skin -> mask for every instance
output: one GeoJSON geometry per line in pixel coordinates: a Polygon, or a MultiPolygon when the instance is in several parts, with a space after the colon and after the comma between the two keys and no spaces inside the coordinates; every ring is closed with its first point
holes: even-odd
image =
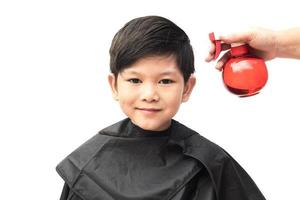
{"type": "Polygon", "coordinates": [[[124,70],[116,77],[112,74],[108,75],[108,79],[114,99],[118,101],[122,110],[131,120],[134,124],[146,130],[157,131],[161,131],[167,129],[170,125],[172,119],[180,108],[181,103],[188,101],[196,82],[196,78],[192,75],[186,83],[184,83],[183,75],[181,73],[176,63],[176,58],[173,55],[169,56],[153,56],[140,59],[136,62],[124,70]]]}
{"type": "MultiPolygon", "coordinates": [[[[293,58],[300,59],[300,28],[294,28],[286,30],[278,31],[274,31],[266,29],[256,27],[244,32],[234,33],[229,35],[223,36],[219,38],[222,42],[222,51],[226,51],[230,48],[230,44],[235,43],[240,43],[240,42],[249,44],[251,53],[264,59],[265,60],[271,60],[277,57],[284,58],[293,58]]],[[[230,56],[230,52],[228,51],[217,61],[216,69],[221,71],[224,65],[230,56]]],[[[208,55],[205,60],[209,62],[213,60],[215,50],[215,46],[212,44],[211,48],[208,55]]]]}

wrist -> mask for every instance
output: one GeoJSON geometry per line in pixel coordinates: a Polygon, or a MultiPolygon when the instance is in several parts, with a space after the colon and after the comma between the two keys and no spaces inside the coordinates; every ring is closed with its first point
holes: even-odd
{"type": "Polygon", "coordinates": [[[283,35],[284,35],[283,31],[274,31],[273,37],[275,53],[275,57],[283,57],[284,55],[284,51],[285,45],[283,39],[284,38],[283,35]]]}
{"type": "Polygon", "coordinates": [[[298,35],[300,34],[300,28],[295,28],[297,29],[292,29],[280,31],[278,31],[275,33],[276,37],[275,41],[276,45],[275,47],[276,51],[276,55],[277,57],[286,58],[300,58],[300,40],[298,35]]]}

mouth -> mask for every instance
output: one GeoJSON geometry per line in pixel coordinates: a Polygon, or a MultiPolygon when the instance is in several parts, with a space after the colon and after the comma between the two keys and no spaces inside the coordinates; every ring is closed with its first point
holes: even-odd
{"type": "Polygon", "coordinates": [[[135,108],[138,110],[142,111],[143,113],[150,114],[156,113],[162,110],[163,109],[153,108],[135,108]]]}
{"type": "Polygon", "coordinates": [[[159,111],[162,109],[154,108],[135,108],[139,110],[153,111],[159,111]]]}

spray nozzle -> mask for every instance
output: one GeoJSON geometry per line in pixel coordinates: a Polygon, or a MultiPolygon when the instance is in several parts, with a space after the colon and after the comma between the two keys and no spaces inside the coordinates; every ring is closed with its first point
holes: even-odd
{"type": "MultiPolygon", "coordinates": [[[[234,56],[239,56],[245,54],[249,52],[249,48],[247,44],[243,42],[238,42],[240,43],[231,43],[231,55],[234,56]]],[[[216,41],[214,32],[210,32],[212,33],[209,33],[209,39],[213,42],[215,46],[215,50],[213,60],[216,60],[220,54],[222,46],[222,44],[221,40],[217,40],[216,41]]]]}
{"type": "Polygon", "coordinates": [[[221,40],[217,40],[216,41],[214,32],[210,32],[212,33],[209,33],[209,38],[212,43],[214,43],[215,47],[215,50],[213,60],[216,60],[218,57],[221,51],[221,40]]]}

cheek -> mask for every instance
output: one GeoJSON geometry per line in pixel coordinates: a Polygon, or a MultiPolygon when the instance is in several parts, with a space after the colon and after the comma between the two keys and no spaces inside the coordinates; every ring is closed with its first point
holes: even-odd
{"type": "Polygon", "coordinates": [[[169,104],[169,107],[175,109],[176,109],[180,106],[182,98],[182,91],[181,93],[182,89],[180,88],[176,88],[178,89],[174,89],[174,90],[167,93],[163,93],[165,101],[165,103],[169,104]]]}
{"type": "Polygon", "coordinates": [[[128,89],[129,88],[124,87],[120,87],[119,90],[120,91],[119,94],[119,101],[122,107],[123,106],[130,105],[134,103],[137,97],[136,92],[133,91],[128,89]]]}
{"type": "Polygon", "coordinates": [[[124,113],[128,116],[130,116],[131,115],[133,110],[132,110],[134,106],[134,102],[130,97],[130,95],[127,95],[123,93],[120,97],[119,95],[119,103],[120,107],[124,113]]]}

